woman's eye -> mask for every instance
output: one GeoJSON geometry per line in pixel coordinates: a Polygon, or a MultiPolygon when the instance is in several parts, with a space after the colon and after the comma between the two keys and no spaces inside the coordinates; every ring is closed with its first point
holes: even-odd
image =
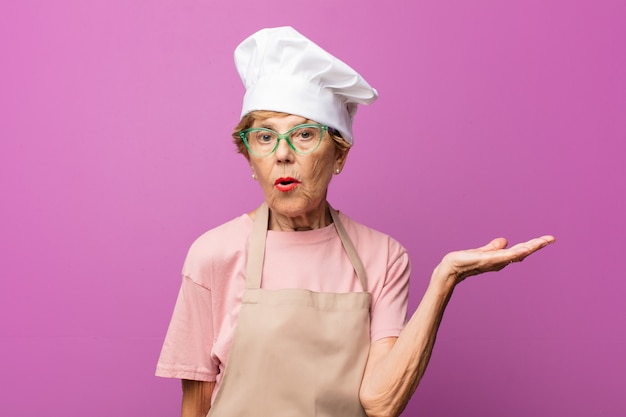
{"type": "Polygon", "coordinates": [[[262,143],[267,143],[272,142],[273,138],[274,137],[270,134],[266,133],[259,133],[257,136],[257,141],[261,142],[262,143]]]}
{"type": "Polygon", "coordinates": [[[294,136],[299,140],[309,140],[313,138],[314,137],[314,133],[312,130],[308,129],[300,129],[302,130],[298,130],[294,136]]]}

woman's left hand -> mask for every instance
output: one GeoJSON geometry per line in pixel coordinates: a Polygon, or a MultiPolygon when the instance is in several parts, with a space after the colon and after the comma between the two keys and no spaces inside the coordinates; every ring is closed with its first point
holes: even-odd
{"type": "Polygon", "coordinates": [[[398,338],[383,338],[372,343],[361,387],[360,398],[368,415],[398,416],[403,410],[419,383],[426,369],[435,341],[438,329],[447,304],[453,292],[454,286],[469,276],[502,269],[513,262],[519,262],[538,250],[555,241],[553,236],[547,235],[508,247],[506,239],[498,238],[479,248],[448,253],[434,270],[431,282],[418,307],[400,334],[398,338]]]}
{"type": "Polygon", "coordinates": [[[507,248],[507,240],[503,238],[497,238],[493,240],[486,245],[478,248],[458,251],[448,253],[437,267],[433,275],[433,279],[443,279],[448,283],[455,285],[459,283],[468,277],[491,271],[499,271],[514,262],[520,262],[533,253],[555,241],[554,237],[550,235],[545,235],[507,248]]]}

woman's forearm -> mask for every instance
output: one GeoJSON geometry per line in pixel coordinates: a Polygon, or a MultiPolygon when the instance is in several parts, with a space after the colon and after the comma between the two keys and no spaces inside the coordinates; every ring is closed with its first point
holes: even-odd
{"type": "Polygon", "coordinates": [[[519,262],[555,241],[554,236],[546,235],[507,248],[508,242],[503,238],[494,239],[482,247],[448,253],[434,271],[428,288],[418,308],[397,339],[382,340],[372,344],[360,392],[361,402],[369,416],[398,416],[406,405],[424,373],[430,358],[441,319],[455,286],[468,277],[491,271],[499,271],[514,262],[519,262]]]}
{"type": "Polygon", "coordinates": [[[438,329],[446,307],[454,289],[455,281],[442,273],[438,267],[433,274],[429,285],[417,309],[391,348],[369,366],[365,373],[361,390],[361,400],[368,416],[398,416],[406,406],[409,400],[419,383],[427,367],[434,345],[438,329]]]}
{"type": "Polygon", "coordinates": [[[183,390],[182,402],[181,417],[206,417],[211,407],[211,398],[215,382],[211,382],[187,380],[182,380],[182,392],[183,390]]]}

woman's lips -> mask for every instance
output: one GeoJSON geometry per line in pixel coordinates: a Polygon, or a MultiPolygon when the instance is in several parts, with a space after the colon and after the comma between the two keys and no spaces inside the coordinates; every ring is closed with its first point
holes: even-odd
{"type": "Polygon", "coordinates": [[[291,177],[281,177],[276,180],[274,184],[275,188],[283,192],[287,192],[292,190],[300,184],[301,183],[297,180],[291,177]]]}

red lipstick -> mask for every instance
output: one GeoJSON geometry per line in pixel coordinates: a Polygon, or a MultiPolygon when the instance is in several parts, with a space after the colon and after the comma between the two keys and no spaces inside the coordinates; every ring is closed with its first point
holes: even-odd
{"type": "Polygon", "coordinates": [[[274,184],[275,188],[283,192],[287,192],[292,190],[300,184],[301,183],[297,180],[291,177],[281,177],[276,180],[274,184]]]}

